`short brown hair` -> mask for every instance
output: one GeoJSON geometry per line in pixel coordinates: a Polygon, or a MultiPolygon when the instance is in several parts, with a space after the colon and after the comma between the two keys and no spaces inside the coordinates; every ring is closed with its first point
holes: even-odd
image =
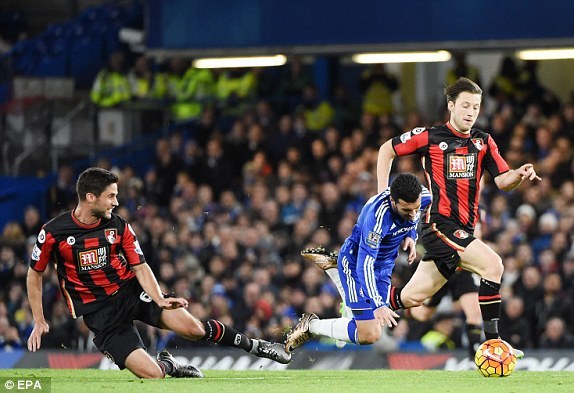
{"type": "Polygon", "coordinates": [[[110,184],[117,183],[119,179],[117,175],[109,171],[102,168],[90,167],[80,174],[76,184],[76,191],[79,199],[83,201],[86,200],[86,194],[91,193],[97,196],[101,195],[110,184]]]}
{"type": "Polygon", "coordinates": [[[469,79],[464,77],[460,77],[457,81],[450,85],[445,88],[445,95],[447,103],[451,101],[455,102],[461,92],[468,92],[474,94],[478,94],[482,95],[482,91],[480,87],[476,83],[469,79]]]}

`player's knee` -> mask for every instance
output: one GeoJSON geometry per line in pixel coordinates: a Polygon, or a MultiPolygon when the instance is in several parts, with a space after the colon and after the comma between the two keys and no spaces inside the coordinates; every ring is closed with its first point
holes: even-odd
{"type": "Polygon", "coordinates": [[[418,293],[414,293],[408,294],[408,295],[403,292],[402,299],[401,299],[406,309],[407,308],[411,308],[421,306],[428,296],[428,294],[418,293]]]}
{"type": "Polygon", "coordinates": [[[382,332],[380,324],[376,323],[378,324],[363,329],[359,329],[358,334],[359,343],[362,345],[369,345],[375,343],[380,337],[382,332]]]}
{"type": "Polygon", "coordinates": [[[482,276],[485,278],[498,282],[501,278],[504,272],[504,268],[501,257],[496,254],[494,254],[489,262],[485,268],[485,272],[482,276]]]}
{"type": "Polygon", "coordinates": [[[192,322],[190,322],[187,328],[188,328],[187,336],[193,340],[198,340],[205,336],[206,332],[204,325],[202,322],[194,318],[192,322]]]}

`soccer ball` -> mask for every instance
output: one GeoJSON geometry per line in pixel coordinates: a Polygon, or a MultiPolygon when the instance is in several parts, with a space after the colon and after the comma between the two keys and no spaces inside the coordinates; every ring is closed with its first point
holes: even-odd
{"type": "Polygon", "coordinates": [[[477,350],[475,356],[475,362],[480,373],[485,377],[505,377],[511,375],[516,365],[517,360],[510,345],[502,339],[491,339],[482,343],[477,350]]]}

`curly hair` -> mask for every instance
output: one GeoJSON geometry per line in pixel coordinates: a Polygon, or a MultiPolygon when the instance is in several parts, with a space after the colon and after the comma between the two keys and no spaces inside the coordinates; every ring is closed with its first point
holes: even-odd
{"type": "Polygon", "coordinates": [[[391,198],[392,197],[394,201],[398,201],[400,199],[408,203],[412,203],[416,201],[419,197],[422,191],[422,185],[418,177],[413,174],[409,173],[401,173],[395,178],[390,187],[391,198]]]}

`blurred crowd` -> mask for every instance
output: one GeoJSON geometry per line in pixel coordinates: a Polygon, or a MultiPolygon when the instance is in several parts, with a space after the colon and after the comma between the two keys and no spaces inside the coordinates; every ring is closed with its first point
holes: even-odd
{"type": "MultiPolygon", "coordinates": [[[[138,172],[134,166],[117,167],[105,158],[94,164],[119,173],[119,207],[114,211],[132,223],[148,262],[165,290],[190,300],[189,310],[199,319],[216,318],[250,335],[280,341],[303,312],[314,312],[322,318],[338,317],[340,304],[337,290],[322,270],[303,261],[299,252],[306,247],[320,245],[331,251],[337,250],[351,230],[363,203],[376,192],[376,160],[379,146],[392,137],[416,127],[444,123],[448,118],[445,111],[433,119],[423,119],[418,113],[400,114],[393,106],[393,95],[400,91],[400,80],[378,65],[365,70],[361,78],[362,102],[354,102],[341,87],[334,88],[332,97],[320,100],[310,72],[300,60],[288,64],[277,81],[269,81],[260,70],[225,70],[214,76],[176,60],[172,64],[181,77],[157,81],[149,75],[148,93],[188,87],[186,99],[174,101],[173,112],[183,116],[174,131],[158,140],[146,170],[138,172]],[[290,99],[278,101],[264,98],[272,95],[290,99]]],[[[574,348],[574,168],[572,144],[574,140],[574,101],[561,102],[537,80],[536,63],[517,64],[508,57],[490,86],[483,86],[486,109],[476,127],[490,132],[512,169],[530,161],[544,180],[525,184],[511,193],[499,192],[490,178],[483,189],[482,202],[486,214],[482,224],[482,237],[504,261],[502,337],[519,348],[574,348]]],[[[0,348],[23,348],[33,323],[26,296],[25,278],[31,250],[42,224],[37,207],[29,207],[20,222],[11,222],[2,231],[0,255],[0,348]]],[[[95,350],[83,321],[70,318],[59,291],[53,267],[46,273],[43,290],[44,311],[52,329],[43,342],[44,347],[95,350]]],[[[464,319],[457,305],[446,299],[437,318],[423,325],[405,316],[386,336],[390,348],[406,348],[434,329],[444,334],[443,348],[464,346],[464,319]]],[[[49,196],[51,216],[75,206],[75,169],[63,165],[49,196]]],[[[183,340],[150,327],[141,330],[149,347],[188,346],[183,340]]],[[[411,156],[398,159],[392,173],[414,172],[423,178],[419,163],[411,156]]],[[[393,276],[395,285],[407,281],[413,269],[400,254],[393,276]]],[[[477,75],[477,69],[466,64],[463,54],[446,78],[477,75]]],[[[97,86],[91,91],[94,102],[104,105],[97,86]]]]}

